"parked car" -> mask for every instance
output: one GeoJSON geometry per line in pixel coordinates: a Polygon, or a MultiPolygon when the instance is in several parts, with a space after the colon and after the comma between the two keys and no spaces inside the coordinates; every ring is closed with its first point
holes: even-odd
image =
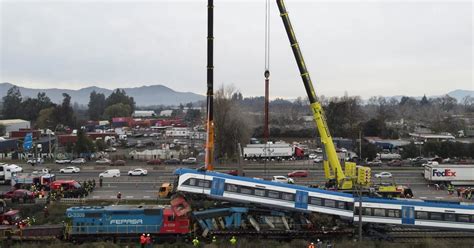
{"type": "Polygon", "coordinates": [[[180,160],[175,158],[173,158],[171,159],[165,160],[164,163],[167,164],[180,164],[180,160]]]}
{"type": "Polygon", "coordinates": [[[146,163],[146,164],[151,165],[159,165],[163,162],[159,159],[156,159],[152,160],[148,160],[146,163]]]}
{"type": "Polygon", "coordinates": [[[225,173],[227,174],[235,176],[238,176],[238,170],[230,170],[225,173]]]}
{"type": "Polygon", "coordinates": [[[58,164],[66,164],[71,163],[71,160],[67,159],[59,159],[55,160],[55,163],[58,164]]]}
{"type": "Polygon", "coordinates": [[[132,170],[128,171],[128,175],[131,176],[144,176],[148,174],[147,170],[140,168],[139,168],[132,170]]]}
{"type": "Polygon", "coordinates": [[[392,160],[387,163],[389,166],[402,166],[402,161],[400,160],[392,160]]]}
{"type": "Polygon", "coordinates": [[[58,171],[61,173],[79,173],[80,171],[81,170],[77,167],[73,166],[68,166],[70,167],[63,168],[58,171]]]}
{"type": "Polygon", "coordinates": [[[24,189],[17,189],[15,190],[9,191],[2,194],[0,196],[5,199],[11,199],[13,203],[14,202],[16,201],[18,202],[21,200],[19,199],[25,200],[25,196],[26,196],[26,200],[30,202],[33,202],[35,198],[35,194],[32,192],[28,190],[24,189]]]}
{"type": "Polygon", "coordinates": [[[309,159],[314,159],[318,156],[316,154],[309,154],[309,159]]]}
{"type": "Polygon", "coordinates": [[[288,177],[308,177],[309,174],[308,171],[304,170],[298,170],[288,173],[288,177]]]}
{"type": "Polygon", "coordinates": [[[27,160],[27,164],[33,165],[40,164],[44,163],[44,159],[42,158],[31,158],[27,160]]]}
{"type": "Polygon", "coordinates": [[[53,182],[52,182],[50,186],[51,189],[54,190],[59,190],[61,189],[65,191],[80,189],[81,187],[81,186],[77,181],[73,180],[57,180],[53,182]]]}
{"type": "Polygon", "coordinates": [[[134,147],[139,148],[144,148],[147,146],[143,143],[139,143],[134,147]]]}
{"type": "Polygon", "coordinates": [[[104,150],[104,151],[109,152],[115,152],[118,150],[114,147],[109,147],[105,149],[104,150]]]}
{"type": "Polygon", "coordinates": [[[8,169],[12,172],[22,172],[23,170],[23,168],[19,166],[14,164],[11,164],[7,166],[7,170],[8,169]]]}
{"type": "Polygon", "coordinates": [[[111,160],[110,160],[106,158],[103,158],[98,160],[97,159],[96,164],[105,165],[110,165],[112,164],[111,160]]]}
{"type": "Polygon", "coordinates": [[[87,161],[83,158],[77,158],[73,160],[71,160],[71,164],[85,164],[86,162],[87,161]]]}
{"type": "Polygon", "coordinates": [[[272,182],[276,182],[287,183],[294,184],[294,180],[291,178],[289,178],[285,176],[273,176],[272,178],[272,182]]]}
{"type": "Polygon", "coordinates": [[[35,170],[31,173],[34,174],[49,174],[50,172],[51,171],[47,168],[43,168],[39,170],[35,170]]]}
{"type": "Polygon", "coordinates": [[[193,164],[197,163],[197,159],[194,157],[190,157],[186,159],[183,159],[182,163],[185,164],[193,164]]]}
{"type": "Polygon", "coordinates": [[[118,166],[123,166],[127,163],[123,160],[117,160],[113,162],[113,165],[118,166]]]}
{"type": "Polygon", "coordinates": [[[118,169],[111,169],[107,170],[99,174],[99,178],[109,178],[120,177],[120,170],[118,169]]]}
{"type": "Polygon", "coordinates": [[[317,156],[317,157],[313,159],[314,164],[315,163],[319,163],[323,162],[323,156],[317,156]]]}
{"type": "Polygon", "coordinates": [[[382,172],[374,175],[376,176],[374,177],[379,178],[392,178],[392,174],[389,172],[382,172]]]}

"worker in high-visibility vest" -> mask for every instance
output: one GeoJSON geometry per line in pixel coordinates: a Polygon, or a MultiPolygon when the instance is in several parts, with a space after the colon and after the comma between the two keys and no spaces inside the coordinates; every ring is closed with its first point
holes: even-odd
{"type": "Polygon", "coordinates": [[[236,236],[232,236],[232,238],[230,240],[231,245],[235,245],[237,241],[238,240],[234,237],[236,236]]]}
{"type": "Polygon", "coordinates": [[[195,247],[198,247],[200,243],[200,242],[197,237],[195,237],[192,242],[195,247]]]}
{"type": "Polygon", "coordinates": [[[313,242],[311,242],[308,246],[308,248],[315,248],[315,246],[313,242]]]}
{"type": "Polygon", "coordinates": [[[212,241],[212,243],[216,243],[217,241],[216,236],[213,236],[212,241]]]}

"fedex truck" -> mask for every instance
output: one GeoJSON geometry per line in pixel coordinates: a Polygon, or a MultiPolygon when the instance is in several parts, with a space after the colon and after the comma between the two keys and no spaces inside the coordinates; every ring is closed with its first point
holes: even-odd
{"type": "Polygon", "coordinates": [[[426,164],[424,170],[424,177],[427,181],[435,183],[450,183],[454,185],[474,185],[474,164],[468,165],[457,165],[439,164],[433,163],[435,164],[426,164]]]}

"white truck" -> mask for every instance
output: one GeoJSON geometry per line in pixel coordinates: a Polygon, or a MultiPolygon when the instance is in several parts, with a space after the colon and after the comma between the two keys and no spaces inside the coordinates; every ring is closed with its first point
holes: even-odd
{"type": "Polygon", "coordinates": [[[434,183],[450,183],[454,185],[474,185],[474,164],[470,165],[458,165],[440,164],[434,163],[432,164],[426,164],[424,168],[424,178],[428,181],[434,183]]]}
{"type": "Polygon", "coordinates": [[[8,164],[0,163],[0,184],[10,184],[10,183],[12,179],[12,174],[13,174],[16,172],[12,172],[10,167],[8,164]]]}
{"type": "Polygon", "coordinates": [[[243,154],[244,158],[248,158],[249,159],[254,158],[258,159],[259,158],[274,158],[279,157],[283,158],[292,157],[294,153],[294,149],[291,144],[283,143],[278,143],[272,144],[247,144],[247,146],[243,148],[243,154]]]}
{"type": "Polygon", "coordinates": [[[396,153],[377,153],[377,158],[380,160],[390,160],[401,159],[401,155],[396,153]]]}

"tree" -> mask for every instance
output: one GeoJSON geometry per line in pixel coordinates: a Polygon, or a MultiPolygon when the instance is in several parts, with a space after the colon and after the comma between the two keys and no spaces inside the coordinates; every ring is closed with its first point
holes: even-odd
{"type": "Polygon", "coordinates": [[[55,117],[55,107],[51,107],[40,110],[36,123],[37,127],[42,129],[47,128],[54,128],[58,123],[55,117]]]}
{"type": "Polygon", "coordinates": [[[73,149],[76,154],[79,155],[82,153],[90,153],[95,151],[95,147],[93,141],[85,134],[83,130],[78,130],[77,137],[78,137],[77,141],[74,145],[74,149],[73,149]]]}
{"type": "Polygon", "coordinates": [[[8,90],[6,95],[3,98],[3,107],[2,111],[4,119],[10,119],[21,118],[22,114],[22,112],[20,108],[21,106],[22,98],[21,93],[18,87],[17,86],[13,86],[8,90]]]}
{"type": "Polygon", "coordinates": [[[105,101],[106,103],[106,107],[108,107],[116,104],[121,103],[125,105],[129,105],[131,109],[130,113],[132,113],[135,109],[135,102],[133,98],[134,97],[129,97],[123,89],[117,89],[111,93],[112,94],[108,96],[105,101]]]}
{"type": "Polygon", "coordinates": [[[2,124],[0,124],[0,136],[5,136],[6,134],[6,126],[2,124]]]}
{"type": "Polygon", "coordinates": [[[48,98],[44,92],[40,92],[37,94],[37,98],[28,98],[22,102],[21,106],[23,118],[27,120],[33,121],[37,120],[38,117],[41,110],[44,109],[54,106],[49,97],[48,98]]]}
{"type": "Polygon", "coordinates": [[[63,101],[61,105],[56,106],[55,111],[55,117],[58,123],[71,127],[75,127],[75,118],[73,109],[71,105],[71,96],[66,93],[63,93],[63,101]]]}
{"type": "Polygon", "coordinates": [[[104,116],[109,119],[111,119],[115,117],[119,117],[130,116],[131,114],[131,109],[130,105],[127,105],[122,103],[118,103],[107,107],[104,112],[104,116]]]}
{"type": "Polygon", "coordinates": [[[91,92],[90,96],[90,100],[88,106],[88,110],[89,118],[92,120],[99,120],[102,116],[105,110],[106,104],[106,99],[104,94],[100,93],[97,93],[95,90],[91,92]]]}
{"type": "Polygon", "coordinates": [[[104,151],[107,147],[107,146],[103,139],[98,139],[98,141],[97,139],[95,143],[97,150],[98,151],[104,151]]]}
{"type": "Polygon", "coordinates": [[[214,115],[215,137],[215,153],[218,158],[227,159],[227,158],[234,159],[237,157],[237,144],[239,143],[244,144],[250,139],[250,131],[248,121],[248,117],[244,115],[236,101],[232,101],[232,96],[235,91],[232,87],[226,87],[222,86],[215,94],[214,103],[214,115]]]}

